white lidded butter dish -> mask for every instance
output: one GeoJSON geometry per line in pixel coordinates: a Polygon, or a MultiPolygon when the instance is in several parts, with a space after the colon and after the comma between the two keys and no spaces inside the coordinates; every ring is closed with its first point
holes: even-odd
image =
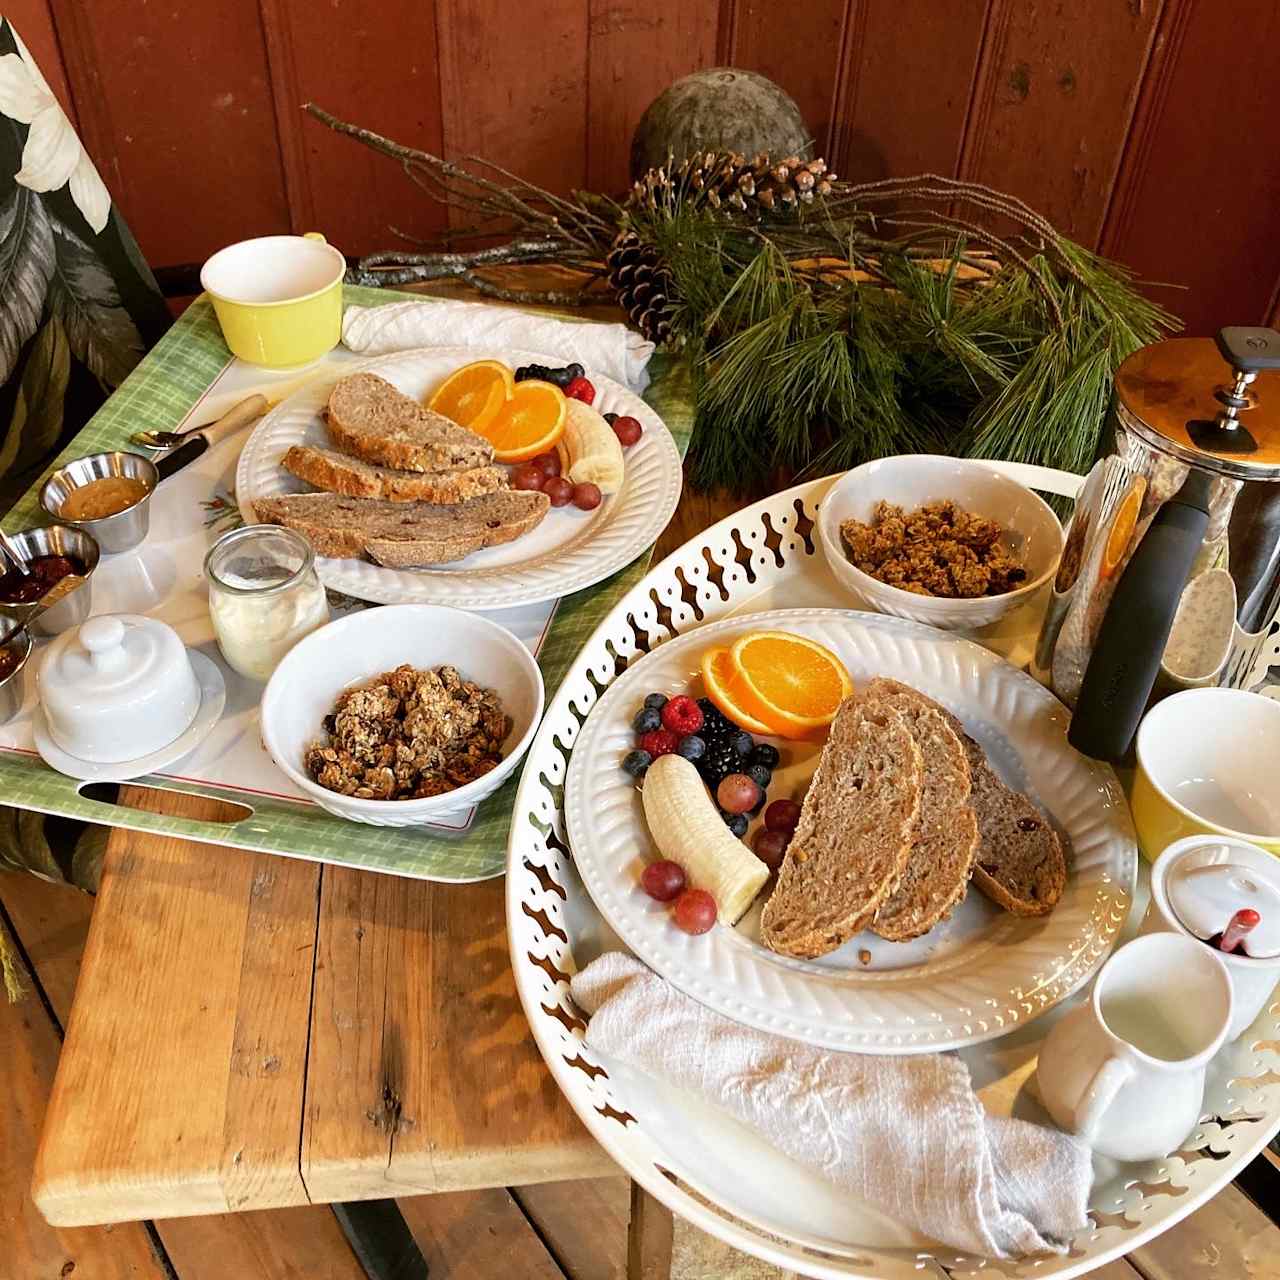
{"type": "Polygon", "coordinates": [[[38,695],[51,739],[60,749],[84,761],[108,763],[130,760],[160,750],[180,737],[190,727],[201,705],[202,693],[187,650],[174,630],[165,623],[139,615],[119,614],[90,618],[74,632],[66,632],[51,645],[37,677],[38,695]]]}

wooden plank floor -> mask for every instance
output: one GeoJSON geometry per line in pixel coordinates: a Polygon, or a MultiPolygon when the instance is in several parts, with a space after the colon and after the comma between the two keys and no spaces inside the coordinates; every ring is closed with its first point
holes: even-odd
{"type": "MultiPolygon", "coordinates": [[[[13,872],[0,872],[0,924],[19,945],[28,994],[15,1006],[0,999],[0,1037],[5,1064],[0,1113],[0,1280],[222,1280],[230,1276],[267,1280],[360,1280],[364,1274],[328,1206],[314,1205],[94,1228],[54,1229],[45,1224],[29,1198],[31,1166],[85,941],[93,901],[76,891],[13,872]]],[[[628,1183],[619,1177],[526,1187],[403,1198],[398,1203],[437,1280],[488,1280],[499,1275],[526,1280],[625,1280],[628,1183]]],[[[1153,1244],[1095,1274],[1102,1280],[1280,1280],[1280,1231],[1247,1196],[1233,1187],[1153,1244]]],[[[683,1224],[677,1224],[673,1273],[676,1280],[783,1280],[783,1273],[738,1254],[683,1224]]]]}

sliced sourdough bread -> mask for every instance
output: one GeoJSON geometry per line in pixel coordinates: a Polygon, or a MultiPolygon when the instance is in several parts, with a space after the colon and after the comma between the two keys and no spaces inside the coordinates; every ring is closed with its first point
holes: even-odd
{"type": "Polygon", "coordinates": [[[871,927],[885,940],[904,941],[918,937],[946,917],[965,894],[979,842],[978,820],[970,804],[971,778],[966,752],[961,740],[937,706],[913,688],[888,679],[873,680],[862,693],[863,703],[900,712],[924,758],[921,803],[910,855],[898,886],[886,899],[871,927]]]}
{"type": "Polygon", "coordinates": [[[377,375],[365,372],[342,378],[332,389],[326,408],[326,426],[331,441],[340,452],[372,464],[408,471],[427,472],[486,466],[492,462],[493,447],[480,436],[427,409],[377,375]]]}
{"type": "Polygon", "coordinates": [[[762,937],[767,946],[782,954],[812,959],[838,948],[866,926],[895,887],[908,861],[921,800],[923,769],[922,756],[902,715],[881,706],[866,706],[856,696],[845,701],[834,720],[816,772],[804,800],[799,822],[783,861],[777,885],[762,914],[762,937]]]}
{"type": "Polygon", "coordinates": [[[282,466],[293,475],[320,490],[345,496],[403,502],[417,501],[438,504],[455,504],[506,488],[507,478],[503,467],[485,466],[452,471],[420,472],[397,470],[376,466],[328,449],[306,446],[293,446],[283,455],[282,466]]]}
{"type": "Polygon", "coordinates": [[[1060,837],[1045,815],[1024,795],[1009,788],[993,771],[981,746],[967,735],[963,740],[968,755],[972,780],[972,803],[979,822],[980,842],[973,872],[975,882],[989,898],[1008,911],[1019,916],[1038,916],[1048,914],[1061,898],[1067,879],[1066,857],[1060,837]]]}
{"type": "MultiPolygon", "coordinates": [[[[981,745],[968,735],[957,716],[917,691],[911,690],[941,713],[965,747],[971,778],[970,801],[978,821],[979,842],[972,873],[974,881],[991,900],[1015,915],[1032,916],[1048,914],[1060,899],[1067,880],[1066,855],[1059,835],[1043,813],[1024,795],[1009,788],[993,770],[981,745]]],[[[878,681],[874,684],[897,684],[890,681],[878,681]]]]}
{"type": "Polygon", "coordinates": [[[549,508],[549,498],[542,492],[505,490],[453,505],[389,502],[323,493],[294,495],[256,500],[253,504],[258,521],[288,526],[306,537],[318,555],[343,558],[367,555],[378,563],[395,568],[412,568],[456,561],[477,550],[510,542],[539,524],[549,508]]]}

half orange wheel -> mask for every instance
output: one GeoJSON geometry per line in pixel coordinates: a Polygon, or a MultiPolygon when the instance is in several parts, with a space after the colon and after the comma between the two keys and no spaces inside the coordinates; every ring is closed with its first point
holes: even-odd
{"type": "Polygon", "coordinates": [[[497,462],[516,463],[530,459],[553,448],[564,433],[566,417],[566,403],[562,390],[553,384],[538,380],[527,380],[516,384],[512,395],[501,408],[496,418],[482,428],[472,427],[493,445],[497,462]]]}
{"type": "Polygon", "coordinates": [[[737,704],[752,718],[771,727],[776,735],[789,738],[811,737],[830,724],[843,701],[853,693],[853,683],[836,654],[814,641],[784,631],[752,632],[739,638],[730,648],[730,661],[733,669],[732,686],[737,704]]]}
{"type": "Polygon", "coordinates": [[[715,648],[704,652],[701,659],[701,670],[706,695],[719,710],[743,729],[753,734],[771,735],[775,732],[770,726],[754,718],[736,702],[734,690],[737,680],[728,648],[715,648]]]}
{"type": "Polygon", "coordinates": [[[427,407],[460,425],[481,434],[498,416],[514,391],[514,376],[510,368],[497,360],[482,360],[462,366],[449,376],[433,394],[427,407]]]}

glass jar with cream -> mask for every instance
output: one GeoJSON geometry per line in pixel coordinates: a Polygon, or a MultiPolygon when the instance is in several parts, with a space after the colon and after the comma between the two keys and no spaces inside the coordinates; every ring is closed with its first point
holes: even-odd
{"type": "Polygon", "coordinates": [[[209,605],[215,633],[223,656],[232,668],[249,679],[266,682],[281,659],[301,638],[329,622],[328,598],[315,570],[313,551],[304,539],[288,529],[267,525],[252,525],[226,533],[210,550],[203,565],[209,586],[209,605]]]}

